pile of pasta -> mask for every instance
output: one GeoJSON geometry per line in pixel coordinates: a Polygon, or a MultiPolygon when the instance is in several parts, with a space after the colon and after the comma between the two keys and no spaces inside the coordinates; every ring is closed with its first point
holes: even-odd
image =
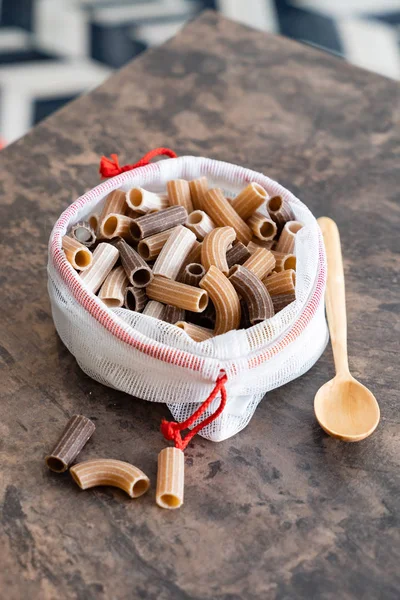
{"type": "Polygon", "coordinates": [[[130,191],[115,190],[107,196],[101,214],[92,214],[88,220],[75,224],[63,239],[62,244],[67,259],[80,274],[82,282],[110,308],[124,307],[176,325],[194,340],[199,342],[235,329],[246,328],[270,318],[295,300],[295,236],[303,225],[294,219],[292,211],[280,196],[269,197],[265,189],[255,182],[250,183],[233,199],[227,198],[219,187],[210,189],[206,176],[192,181],[179,179],[168,182],[165,195],[134,187],[130,191]]]}

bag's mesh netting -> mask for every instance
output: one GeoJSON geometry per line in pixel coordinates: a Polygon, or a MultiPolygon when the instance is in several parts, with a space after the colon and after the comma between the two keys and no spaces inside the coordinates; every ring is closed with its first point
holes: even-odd
{"type": "MultiPolygon", "coordinates": [[[[233,165],[204,158],[184,157],[161,161],[109,179],[80,198],[63,213],[54,228],[50,239],[48,268],[50,297],[55,325],[61,338],[86,373],[99,382],[146,400],[166,402],[177,422],[185,420],[211,392],[219,375],[224,371],[228,375],[227,390],[228,400],[223,414],[200,432],[202,436],[214,441],[220,441],[233,435],[247,425],[258,403],[266,392],[290,381],[308,370],[323,352],[328,339],[323,299],[326,276],[324,248],[319,228],[311,212],[287,190],[264,175],[233,165]],[[200,343],[194,342],[181,330],[172,325],[145,315],[122,309],[109,309],[81,283],[79,276],[67,262],[61,248],[61,238],[74,223],[100,210],[105,198],[112,189],[127,190],[138,185],[153,191],[165,190],[166,181],[176,178],[193,179],[206,174],[211,185],[223,188],[226,194],[233,196],[250,181],[255,181],[264,187],[270,195],[280,195],[291,205],[295,218],[305,224],[296,237],[297,272],[296,283],[296,301],[269,320],[245,330],[233,331],[200,343]]],[[[217,398],[202,418],[215,411],[220,402],[217,398]]]]}

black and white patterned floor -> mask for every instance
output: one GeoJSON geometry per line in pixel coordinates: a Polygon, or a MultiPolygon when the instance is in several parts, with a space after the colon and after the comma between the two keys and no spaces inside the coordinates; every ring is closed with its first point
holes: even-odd
{"type": "Polygon", "coordinates": [[[25,133],[32,126],[64,103],[86,90],[96,86],[112,72],[148,47],[162,43],[177,32],[187,20],[206,8],[214,8],[229,17],[262,30],[279,33],[337,54],[357,65],[396,79],[400,79],[400,0],[0,0],[0,137],[4,145],[10,143],[25,133]]]}

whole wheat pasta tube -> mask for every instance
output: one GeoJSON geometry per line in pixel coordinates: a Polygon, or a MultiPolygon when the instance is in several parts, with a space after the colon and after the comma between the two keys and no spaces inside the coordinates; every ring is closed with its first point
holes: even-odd
{"type": "Polygon", "coordinates": [[[193,245],[192,248],[186,257],[185,261],[183,263],[179,273],[178,272],[177,280],[181,281],[185,268],[188,264],[195,263],[201,263],[201,250],[202,244],[196,240],[193,245]]]}
{"type": "Polygon", "coordinates": [[[295,293],[295,288],[296,276],[294,270],[287,270],[277,273],[272,273],[267,277],[262,280],[268,291],[271,296],[275,296],[284,294],[295,293]]]}
{"type": "Polygon", "coordinates": [[[100,221],[100,219],[99,214],[95,213],[88,218],[88,222],[90,226],[94,231],[97,237],[100,221]]]}
{"type": "Polygon", "coordinates": [[[277,232],[277,226],[273,220],[259,212],[255,212],[247,221],[248,226],[250,227],[255,237],[263,241],[268,241],[273,240],[277,232]]]}
{"type": "Polygon", "coordinates": [[[74,415],[68,422],[53,451],[46,457],[45,461],[48,468],[53,471],[59,473],[66,471],[68,467],[78,455],[92,435],[95,430],[95,425],[91,420],[81,415],[74,415]]]}
{"type": "Polygon", "coordinates": [[[72,226],[71,231],[71,237],[81,244],[87,247],[90,247],[94,245],[96,241],[96,236],[95,231],[88,221],[81,221],[72,226]]]}
{"type": "Polygon", "coordinates": [[[124,491],[132,498],[136,498],[146,493],[150,486],[150,480],[140,469],[126,462],[110,459],[98,459],[94,460],[90,460],[79,463],[70,468],[70,472],[74,480],[82,490],[84,490],[98,486],[111,486],[116,487],[124,491]]]}
{"type": "Polygon", "coordinates": [[[195,180],[190,181],[189,184],[191,195],[191,199],[194,210],[204,210],[205,198],[208,188],[208,182],[206,177],[202,177],[195,180]]]}
{"type": "Polygon", "coordinates": [[[295,237],[297,233],[303,226],[300,222],[296,221],[288,221],[283,228],[276,246],[276,251],[287,254],[292,254],[294,250],[295,244],[295,237]]]}
{"type": "Polygon", "coordinates": [[[143,213],[141,213],[132,209],[128,207],[128,209],[126,213],[126,216],[132,219],[135,219],[141,216],[142,216],[143,213]]]}
{"type": "Polygon", "coordinates": [[[98,294],[104,303],[109,307],[119,307],[123,306],[126,287],[128,286],[128,279],[122,266],[119,266],[111,271],[105,280],[98,294]]]}
{"type": "Polygon", "coordinates": [[[113,190],[107,197],[104,205],[99,217],[99,223],[101,224],[107,215],[112,213],[117,214],[125,215],[128,209],[126,202],[125,196],[125,192],[118,190],[113,190]]]}
{"type": "Polygon", "coordinates": [[[81,279],[85,284],[93,293],[97,292],[117,261],[119,256],[119,251],[114,245],[106,243],[100,243],[93,252],[93,260],[91,266],[86,270],[81,273],[81,279]]]}
{"type": "Polygon", "coordinates": [[[240,264],[239,266],[235,267],[235,272],[228,278],[238,293],[246,302],[249,312],[250,324],[254,325],[263,321],[273,316],[274,314],[273,302],[266,288],[256,275],[240,264]]]}
{"type": "Polygon", "coordinates": [[[103,220],[100,225],[100,236],[104,239],[111,239],[116,237],[120,237],[128,241],[134,242],[130,232],[130,227],[133,221],[130,217],[114,213],[109,213],[103,220]]]}
{"type": "Polygon", "coordinates": [[[127,309],[138,312],[142,312],[148,301],[148,298],[144,288],[140,288],[132,286],[128,286],[130,287],[126,287],[124,297],[124,304],[127,309]]]}
{"type": "Polygon", "coordinates": [[[252,238],[254,239],[252,240],[248,243],[247,248],[251,254],[255,252],[257,249],[261,247],[269,250],[274,247],[275,241],[273,240],[267,241],[263,241],[256,238],[252,238]]]}
{"type": "Polygon", "coordinates": [[[174,206],[157,212],[144,215],[143,216],[133,220],[131,227],[131,233],[134,239],[138,241],[142,239],[172,228],[178,225],[183,225],[187,218],[187,212],[185,208],[181,206],[174,206]]]}
{"type": "Polygon", "coordinates": [[[140,188],[133,188],[126,193],[126,203],[129,208],[138,213],[144,214],[149,212],[152,210],[161,210],[166,208],[170,205],[166,194],[160,194],[151,192],[139,187],[140,188]]]}
{"type": "Polygon", "coordinates": [[[272,299],[274,307],[275,313],[277,313],[290,304],[294,301],[295,301],[295,294],[293,293],[289,293],[287,294],[283,294],[275,296],[272,296],[272,299]]]}
{"type": "Polygon", "coordinates": [[[119,250],[122,265],[129,280],[134,287],[143,287],[147,286],[153,277],[151,269],[139,254],[122,239],[115,243],[116,248],[119,250]]]}
{"type": "Polygon", "coordinates": [[[203,312],[208,303],[208,294],[203,290],[172,280],[167,279],[163,276],[155,275],[153,280],[147,287],[147,294],[150,299],[172,305],[182,309],[194,312],[203,312]]]}
{"type": "Polygon", "coordinates": [[[226,253],[226,259],[228,267],[230,268],[235,265],[239,264],[243,264],[251,255],[249,249],[240,242],[236,242],[226,253]]]}
{"type": "MultiPolygon", "coordinates": [[[[262,248],[258,248],[249,258],[243,265],[245,267],[261,280],[268,275],[275,267],[275,258],[273,254],[269,250],[262,248]]],[[[235,267],[231,268],[235,270],[235,267]]],[[[231,274],[233,271],[231,269],[231,274]]]]}
{"type": "Polygon", "coordinates": [[[202,264],[196,263],[191,263],[185,266],[184,271],[180,279],[181,282],[193,286],[198,287],[199,283],[204,276],[206,272],[202,264]]]}
{"type": "Polygon", "coordinates": [[[195,341],[200,342],[204,341],[214,336],[213,330],[197,325],[183,321],[179,321],[174,324],[179,328],[184,330],[186,334],[190,337],[195,341]]]}
{"type": "Polygon", "coordinates": [[[176,509],[183,505],[184,498],[184,454],[182,450],[174,447],[169,447],[164,449],[159,453],[158,458],[157,486],[156,491],[156,502],[160,507],[168,509],[176,509]]]}
{"type": "Polygon", "coordinates": [[[216,321],[214,333],[216,335],[224,333],[233,329],[237,329],[240,323],[241,314],[240,303],[237,293],[231,282],[227,278],[218,268],[212,265],[200,283],[200,287],[207,291],[215,307],[216,313],[216,321]]]}
{"type": "Polygon", "coordinates": [[[142,312],[142,313],[154,318],[159,319],[161,320],[164,312],[165,306],[165,305],[160,302],[152,300],[146,304],[146,305],[142,312]]]}
{"type": "Polygon", "coordinates": [[[86,247],[76,240],[66,235],[62,239],[62,247],[65,253],[66,258],[75,269],[82,271],[89,269],[92,264],[93,260],[93,256],[91,251],[86,247]]]}
{"type": "Polygon", "coordinates": [[[150,261],[157,257],[164,245],[175,228],[173,228],[145,238],[139,242],[137,249],[138,252],[143,259],[147,261],[150,261]]]}
{"type": "Polygon", "coordinates": [[[273,251],[271,252],[275,258],[276,263],[275,264],[274,270],[277,272],[290,269],[296,270],[296,255],[289,253],[290,254],[273,251]]]}
{"type": "Polygon", "coordinates": [[[207,271],[211,265],[215,265],[224,275],[228,275],[229,269],[226,257],[227,250],[236,238],[236,231],[231,227],[227,226],[225,227],[219,227],[213,230],[205,236],[202,246],[201,255],[201,260],[202,264],[207,271]]]}
{"type": "Polygon", "coordinates": [[[172,206],[180,205],[185,207],[188,213],[193,212],[193,203],[192,205],[190,186],[188,181],[181,179],[171,180],[167,182],[167,189],[168,195],[169,205],[172,206]]]}
{"type": "Polygon", "coordinates": [[[171,305],[166,305],[163,312],[162,316],[162,320],[168,323],[174,324],[178,321],[184,320],[185,316],[185,310],[171,305]]]}
{"type": "Polygon", "coordinates": [[[203,211],[197,210],[190,213],[186,222],[186,227],[193,231],[196,236],[198,240],[202,241],[206,235],[214,229],[215,225],[208,215],[203,211]]]}
{"type": "Polygon", "coordinates": [[[284,202],[281,196],[275,196],[270,198],[267,202],[267,210],[270,215],[272,220],[276,223],[279,229],[281,229],[287,221],[293,220],[294,216],[292,211],[290,207],[287,202],[284,202]]]}
{"type": "Polygon", "coordinates": [[[231,202],[232,206],[242,219],[246,221],[265,201],[268,196],[265,189],[254,181],[244,188],[231,202]]]}
{"type": "Polygon", "coordinates": [[[196,239],[195,233],[179,224],[173,231],[164,245],[157,258],[153,267],[153,274],[163,276],[170,279],[175,279],[179,272],[196,239]]]}
{"type": "Polygon", "coordinates": [[[237,237],[240,241],[246,245],[250,240],[252,236],[252,232],[248,226],[232,207],[219,188],[215,188],[207,191],[205,198],[205,209],[216,225],[220,227],[227,226],[231,226],[236,231],[237,237]]]}

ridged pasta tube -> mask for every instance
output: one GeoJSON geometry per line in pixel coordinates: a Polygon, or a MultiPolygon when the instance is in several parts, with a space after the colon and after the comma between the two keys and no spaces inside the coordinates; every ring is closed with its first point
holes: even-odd
{"type": "Polygon", "coordinates": [[[178,225],[183,225],[187,218],[187,212],[185,208],[181,206],[174,206],[154,213],[150,213],[136,219],[134,219],[131,225],[131,232],[133,239],[138,241],[142,239],[172,228],[178,225]]]}
{"type": "Polygon", "coordinates": [[[185,331],[186,334],[195,341],[200,342],[207,340],[214,336],[213,330],[197,325],[183,321],[175,322],[176,326],[185,331]]]}
{"type": "Polygon", "coordinates": [[[150,283],[153,277],[153,274],[150,268],[140,255],[122,239],[114,244],[119,251],[122,265],[129,280],[134,287],[145,287],[150,283]]]}
{"type": "Polygon", "coordinates": [[[272,300],[266,288],[256,276],[244,266],[240,265],[235,268],[235,272],[228,278],[238,293],[246,303],[248,308],[250,323],[254,325],[274,316],[274,309],[272,300]]]}
{"type": "Polygon", "coordinates": [[[295,294],[295,289],[296,275],[294,270],[287,270],[277,273],[272,273],[267,277],[262,280],[268,291],[271,296],[275,296],[285,294],[295,294]]]}
{"type": "Polygon", "coordinates": [[[171,234],[175,230],[173,228],[148,237],[140,241],[137,247],[137,251],[144,260],[150,261],[157,257],[171,234]]]}
{"type": "Polygon", "coordinates": [[[193,212],[193,207],[191,198],[191,194],[189,182],[185,180],[181,179],[171,180],[167,182],[167,188],[169,204],[171,206],[175,206],[179,205],[185,207],[188,213],[193,212]]]}
{"type": "Polygon", "coordinates": [[[274,269],[277,273],[278,272],[289,269],[296,270],[296,255],[289,253],[284,253],[273,251],[271,252],[275,258],[276,263],[274,269]]]}
{"type": "Polygon", "coordinates": [[[197,210],[190,213],[186,222],[186,227],[193,231],[196,236],[198,240],[202,241],[206,235],[212,231],[216,226],[207,213],[201,210],[197,210]]]}
{"type": "Polygon", "coordinates": [[[268,199],[267,204],[267,210],[270,215],[272,220],[276,223],[279,229],[281,229],[287,221],[293,220],[294,216],[292,211],[288,203],[283,200],[281,196],[275,196],[268,199]]]}
{"type": "Polygon", "coordinates": [[[276,245],[276,251],[282,253],[289,254],[293,253],[295,245],[295,237],[298,232],[303,226],[300,222],[296,221],[288,221],[283,228],[278,241],[276,245]]]}
{"type": "MultiPolygon", "coordinates": [[[[260,279],[262,279],[268,275],[275,267],[275,258],[273,254],[269,250],[262,248],[258,248],[248,259],[243,265],[245,267],[260,279]]],[[[231,273],[233,272],[231,269],[231,273]]]]}
{"type": "Polygon", "coordinates": [[[255,237],[263,241],[268,241],[273,240],[277,232],[277,226],[273,220],[259,212],[255,212],[247,221],[247,223],[255,237]]]}
{"type": "Polygon", "coordinates": [[[284,294],[273,296],[272,295],[273,306],[274,304],[275,313],[277,313],[290,304],[294,301],[295,301],[295,294],[293,293],[286,293],[288,294],[284,294]]]}
{"type": "Polygon", "coordinates": [[[208,182],[206,177],[202,177],[195,180],[190,181],[189,184],[191,195],[192,205],[195,210],[204,210],[205,198],[208,188],[208,182]]]}
{"type": "Polygon", "coordinates": [[[145,214],[153,210],[161,210],[166,208],[170,205],[166,194],[160,194],[151,192],[139,187],[140,188],[133,188],[126,193],[126,203],[129,208],[138,213],[145,214]]]}
{"type": "Polygon", "coordinates": [[[124,304],[127,309],[138,312],[142,312],[148,301],[148,298],[144,288],[140,288],[132,286],[128,286],[125,290],[124,299],[124,304]]]}
{"type": "Polygon", "coordinates": [[[99,297],[109,308],[118,307],[122,307],[124,303],[125,292],[128,285],[128,279],[122,266],[119,266],[111,271],[105,280],[99,291],[99,297]]]}
{"type": "Polygon", "coordinates": [[[146,304],[146,305],[142,312],[142,313],[154,318],[159,319],[161,320],[164,312],[165,306],[165,305],[160,302],[152,300],[146,304]]]}
{"type": "Polygon", "coordinates": [[[254,181],[244,188],[231,202],[232,206],[242,219],[246,221],[266,200],[268,196],[265,189],[254,181]]]}
{"type": "Polygon", "coordinates": [[[150,486],[150,480],[140,469],[126,462],[110,459],[97,459],[95,460],[90,460],[79,463],[70,468],[70,472],[74,480],[82,490],[100,486],[109,486],[116,487],[126,492],[132,498],[137,498],[147,492],[150,486]]]}
{"type": "Polygon", "coordinates": [[[205,198],[205,205],[204,209],[213,221],[218,227],[231,226],[236,231],[237,237],[246,246],[251,239],[252,233],[250,229],[243,219],[239,216],[225,197],[220,189],[215,188],[207,191],[205,198]]]}
{"type": "Polygon", "coordinates": [[[180,277],[180,281],[185,284],[193,286],[198,287],[199,283],[204,276],[206,272],[202,264],[196,263],[191,263],[186,265],[183,272],[182,276],[180,277]]]}
{"type": "Polygon", "coordinates": [[[226,252],[226,259],[228,267],[230,268],[235,265],[242,264],[250,257],[251,253],[249,249],[245,245],[238,241],[226,252]]]}
{"type": "Polygon", "coordinates": [[[224,227],[218,227],[206,235],[203,241],[201,253],[201,260],[202,264],[207,271],[211,265],[215,265],[221,272],[227,275],[229,271],[226,255],[228,249],[236,238],[236,231],[231,227],[228,226],[224,227]]]}
{"type": "Polygon", "coordinates": [[[93,260],[93,256],[91,251],[85,246],[76,240],[66,235],[62,239],[62,247],[65,253],[66,258],[75,269],[82,271],[89,269],[91,265],[93,260]]]}
{"type": "Polygon", "coordinates": [[[107,243],[100,243],[93,252],[93,258],[91,266],[86,270],[82,272],[80,276],[82,281],[85,283],[86,287],[94,293],[97,292],[117,261],[119,256],[119,251],[114,245],[107,243]]]}
{"type": "Polygon", "coordinates": [[[194,312],[203,312],[208,303],[208,296],[207,292],[198,288],[181,283],[174,280],[170,280],[160,275],[155,275],[153,281],[148,285],[146,290],[148,297],[152,300],[156,300],[163,303],[172,305],[182,309],[194,312]]]}
{"type": "Polygon", "coordinates": [[[233,329],[237,329],[240,323],[241,314],[239,297],[235,289],[232,284],[224,274],[216,267],[212,265],[207,272],[199,284],[201,288],[207,291],[214,305],[216,312],[216,322],[214,332],[215,336],[224,333],[233,329]]]}
{"type": "Polygon", "coordinates": [[[75,239],[76,241],[89,248],[95,244],[96,240],[96,236],[95,229],[91,226],[89,222],[85,221],[81,221],[72,226],[71,231],[71,237],[75,239]]]}
{"type": "Polygon", "coordinates": [[[158,458],[157,484],[156,493],[156,502],[160,507],[168,509],[176,509],[183,505],[184,497],[184,454],[182,450],[173,447],[169,447],[164,449],[159,453],[158,458]]]}
{"type": "Polygon", "coordinates": [[[113,190],[107,197],[99,218],[100,226],[104,219],[107,215],[112,213],[125,215],[128,209],[128,207],[126,203],[125,192],[118,190],[113,190]]]}
{"type": "Polygon", "coordinates": [[[100,236],[104,239],[111,239],[116,237],[120,237],[128,241],[134,242],[132,236],[130,232],[130,227],[133,221],[129,216],[112,213],[109,213],[103,220],[100,226],[100,236]]]}
{"type": "Polygon", "coordinates": [[[153,275],[161,275],[172,280],[176,278],[186,258],[196,241],[196,237],[194,233],[185,227],[179,224],[173,231],[167,240],[160,252],[153,267],[153,275]]]}

